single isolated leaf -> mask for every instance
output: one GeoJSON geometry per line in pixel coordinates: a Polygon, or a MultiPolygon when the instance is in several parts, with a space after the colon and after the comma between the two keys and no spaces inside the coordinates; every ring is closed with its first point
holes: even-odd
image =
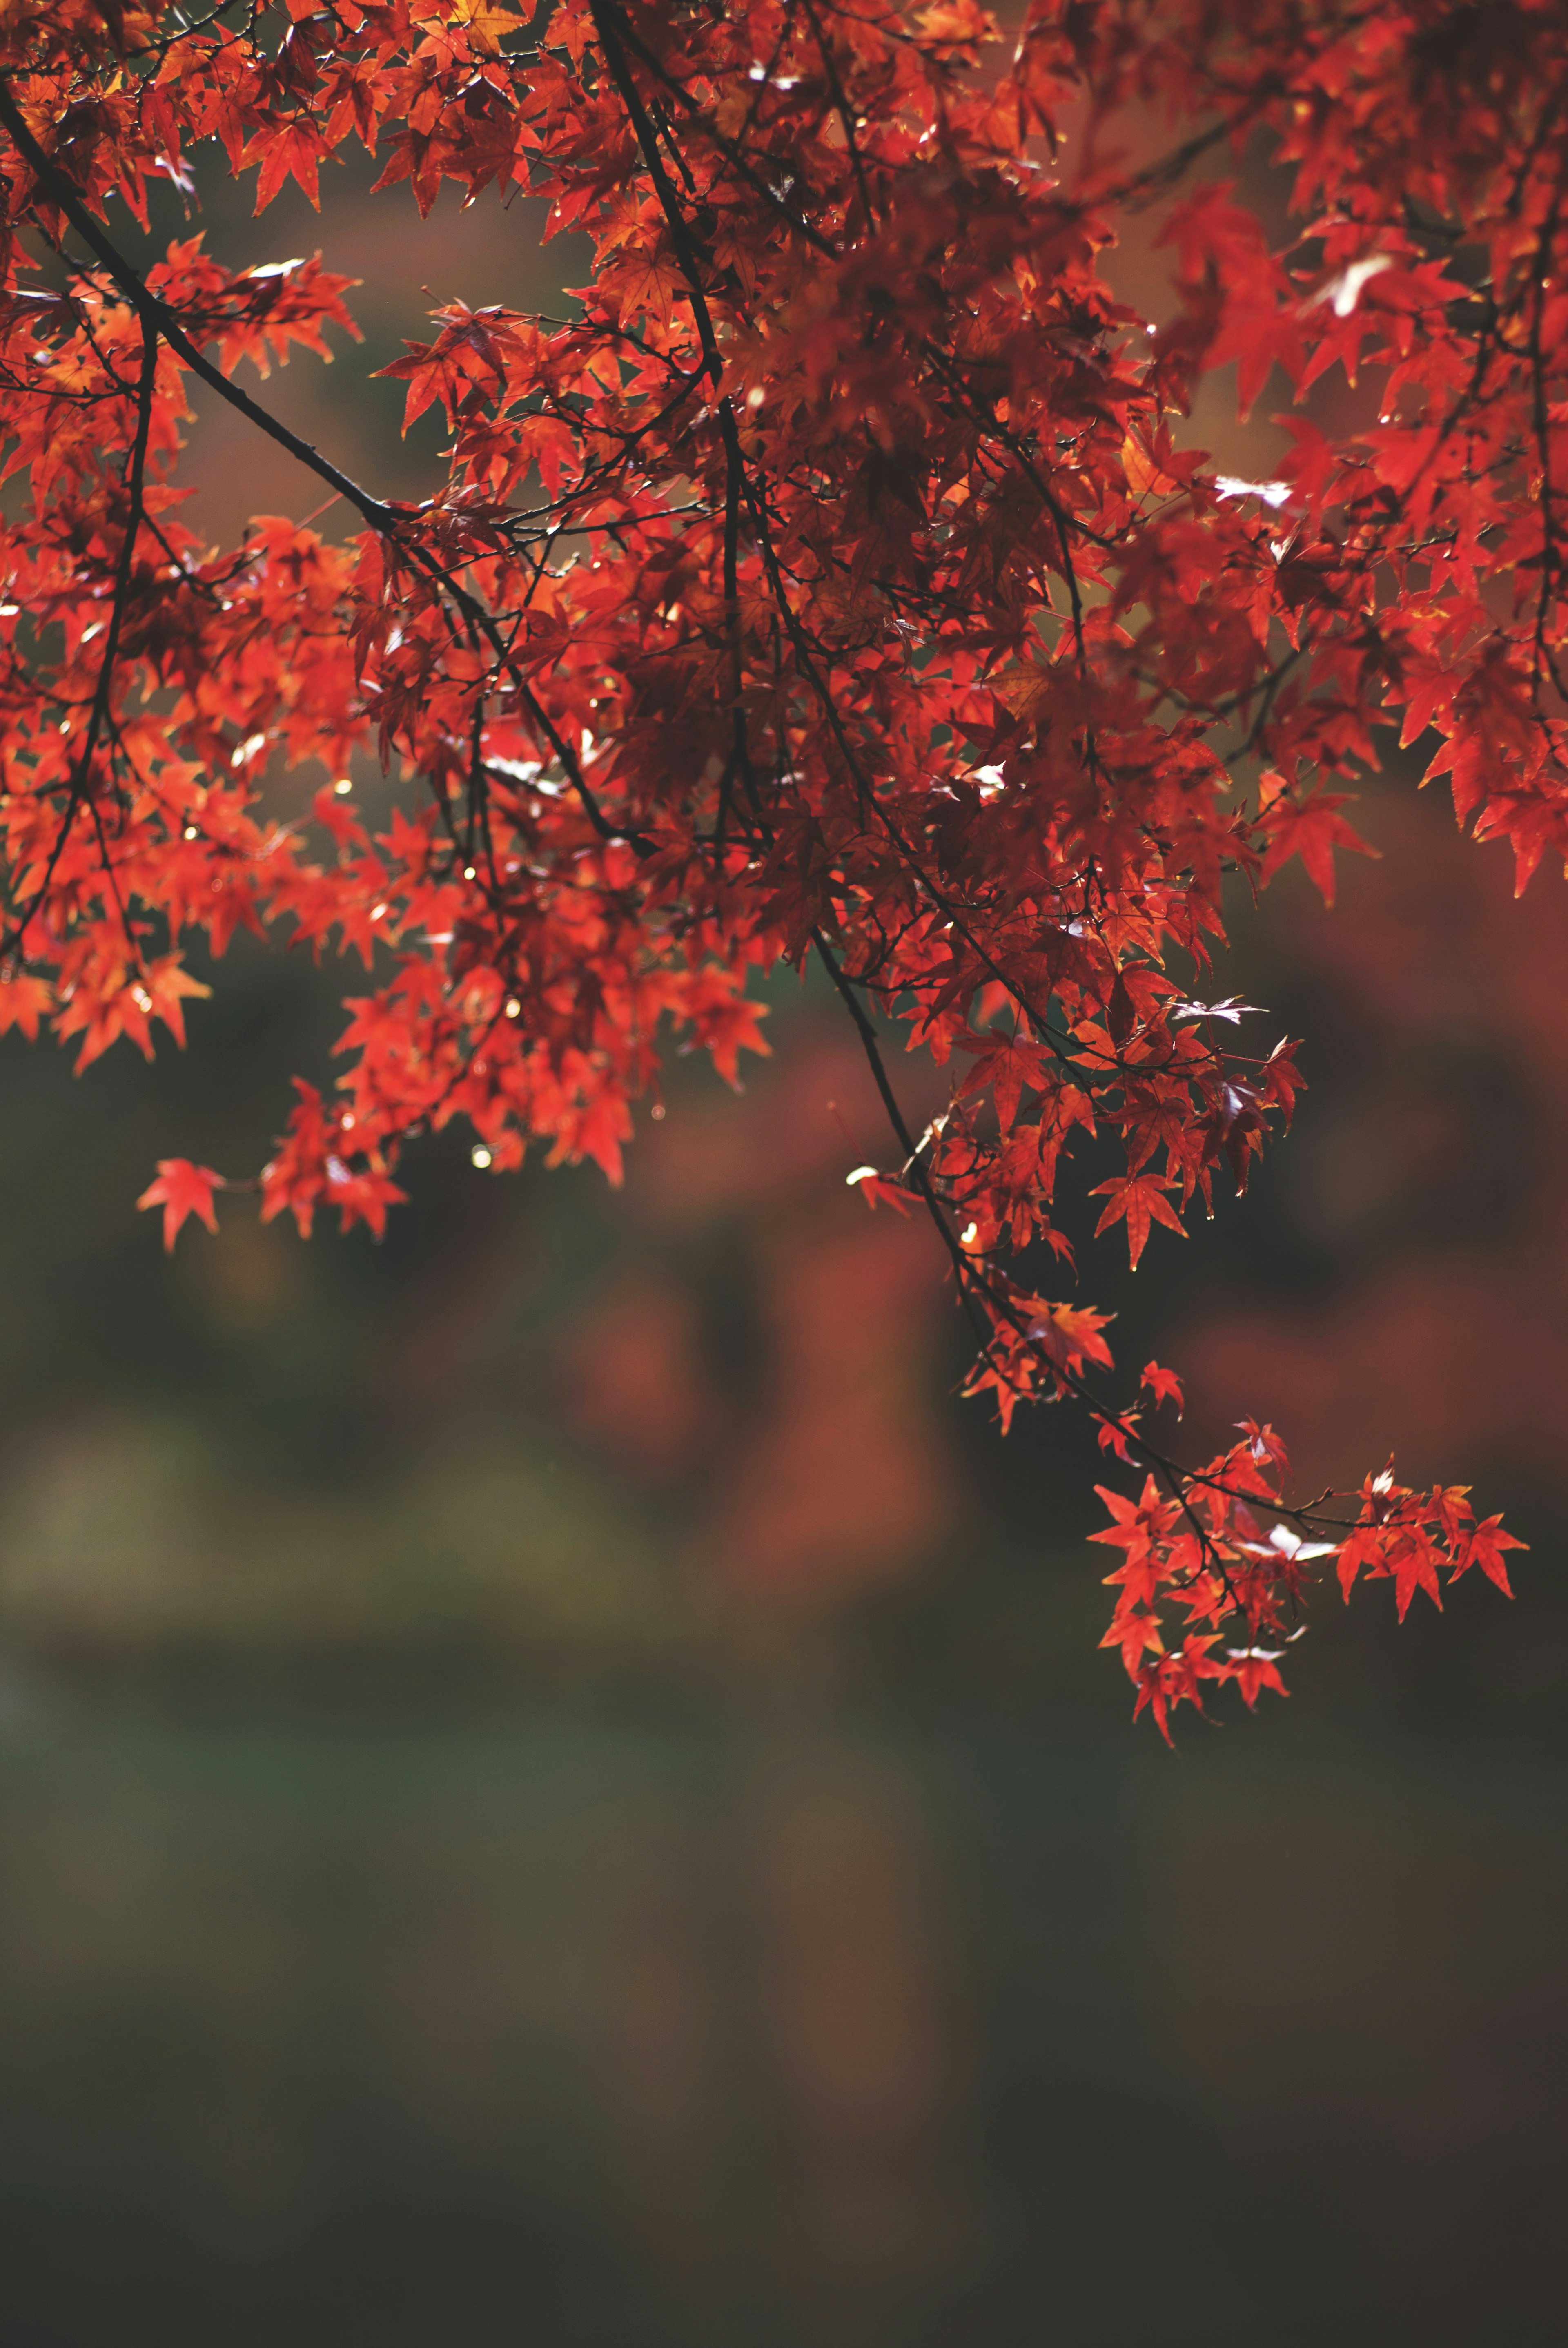
{"type": "Polygon", "coordinates": [[[1254,1709],[1260,1688],[1267,1687],[1286,1697],[1289,1694],[1276,1668],[1285,1650],[1273,1651],[1254,1646],[1245,1649],[1227,1649],[1227,1655],[1232,1666],[1232,1676],[1239,1687],[1249,1710],[1254,1709]]]}
{"type": "Polygon", "coordinates": [[[1326,907],[1333,907],[1336,892],[1333,851],[1337,846],[1377,859],[1381,852],[1361,839],[1337,811],[1352,796],[1318,791],[1304,803],[1295,801],[1280,776],[1265,776],[1260,801],[1259,828],[1269,835],[1259,878],[1266,883],[1293,855],[1299,855],[1326,907]]]}
{"type": "Polygon", "coordinates": [[[1176,1374],[1151,1360],[1143,1368],[1140,1383],[1153,1394],[1157,1404],[1173,1402],[1179,1418],[1184,1408],[1184,1397],[1182,1381],[1176,1374]]]}
{"type": "Polygon", "coordinates": [[[1507,1549],[1527,1550],[1528,1544],[1501,1529],[1501,1519],[1499,1513],[1478,1524],[1459,1547],[1456,1561],[1450,1574],[1450,1583],[1476,1564],[1506,1596],[1514,1596],[1501,1552],[1507,1549]]]}
{"type": "Polygon", "coordinates": [[[1110,1200],[1096,1227],[1095,1236],[1100,1236],[1117,1220],[1125,1218],[1131,1265],[1135,1270],[1146,1242],[1152,1220],[1157,1220],[1184,1237],[1186,1231],[1165,1193],[1166,1185],[1154,1175],[1142,1173],[1112,1179],[1095,1187],[1089,1195],[1107,1195],[1110,1200]]]}
{"type": "Polygon", "coordinates": [[[165,1250],[171,1252],[179,1230],[192,1212],[215,1234],[218,1227],[213,1202],[213,1191],[225,1186],[223,1178],[211,1169],[179,1158],[158,1160],[157,1178],[138,1200],[138,1209],[145,1210],[161,1205],[163,1209],[163,1231],[165,1250]]]}

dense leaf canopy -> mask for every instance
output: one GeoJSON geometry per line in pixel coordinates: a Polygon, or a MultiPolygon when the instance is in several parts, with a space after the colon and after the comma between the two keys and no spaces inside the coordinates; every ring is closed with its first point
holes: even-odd
{"type": "Polygon", "coordinates": [[[1116,1400],[1103,1314],[1056,1299],[1072,1254],[1053,1205],[1077,1137],[1110,1139],[1121,1169],[1093,1187],[1136,1258],[1290,1120],[1296,1065],[1212,978],[1227,877],[1259,887],[1295,856],[1329,898],[1350,781],[1395,733],[1450,784],[1460,821],[1512,844],[1522,887],[1543,857],[1567,856],[1564,532],[1568,526],[1568,20],[1558,0],[1035,0],[1004,39],[975,0],[559,0],[511,11],[479,0],[257,0],[205,14],[108,0],[5,0],[0,10],[0,131],[10,231],[0,339],[4,921],[0,1025],[75,1039],[79,1060],[182,1026],[190,932],[220,953],[239,926],[363,956],[335,1089],[307,1084],[253,1184],[168,1159],[146,1194],[172,1237],[222,1189],[260,1188],[261,1214],[383,1225],[408,1138],[466,1118],[481,1164],[592,1158],[611,1176],[671,1045],[704,1046],[725,1076],[764,1041],[747,984],[775,963],[821,959],[860,1037],[890,1119],[889,1164],[852,1174],[869,1203],[929,1216],[977,1343],[971,1386],[998,1404],[1074,1396],[1143,1488],[1111,1497],[1116,1645],[1159,1725],[1212,1681],[1272,1687],[1312,1561],[1394,1581],[1399,1611],[1474,1564],[1505,1589],[1507,1536],[1455,1487],[1414,1494],[1384,1470],[1344,1499],[1291,1500],[1280,1437],[1252,1420],[1219,1458],[1183,1467],[1144,1425],[1181,1387],[1151,1363],[1141,1411],[1116,1400]],[[491,204],[529,191],[593,243],[590,278],[567,322],[449,303],[393,372],[450,432],[441,492],[420,505],[386,499],[293,435],[236,372],[353,329],[349,282],[310,261],[234,271],[193,232],[142,273],[123,232],[156,183],[252,172],[259,210],[291,179],[319,201],[323,166],[355,141],[427,212],[445,180],[491,204]],[[198,383],[292,453],[318,528],[272,517],[214,549],[180,523],[180,427],[198,383]],[[1243,407],[1284,384],[1292,449],[1267,481],[1226,478],[1183,431],[1201,376],[1234,361],[1243,407]],[[1174,294],[1157,332],[1112,291],[1105,256],[1140,215],[1159,219],[1174,294]],[[953,1076],[943,1114],[915,1130],[885,1055],[890,1041],[927,1049],[953,1076]],[[1276,234],[1213,166],[1263,151],[1289,187],[1276,234]],[[350,770],[369,751],[396,784],[388,829],[366,828],[350,770]],[[1373,396],[1332,409],[1312,392],[1334,369],[1373,396]],[[263,783],[287,767],[307,778],[292,815],[263,783]]]}

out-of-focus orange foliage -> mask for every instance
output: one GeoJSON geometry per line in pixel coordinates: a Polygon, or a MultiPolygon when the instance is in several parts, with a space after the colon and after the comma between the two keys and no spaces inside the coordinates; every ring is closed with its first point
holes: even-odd
{"type": "MultiPolygon", "coordinates": [[[[779,961],[825,966],[888,1114],[891,1159],[848,1174],[889,1235],[842,1258],[817,1234],[773,1279],[794,1418],[751,1464],[756,1572],[777,1576],[834,1520],[865,1560],[941,1503],[933,1480],[878,1444],[871,1322],[902,1309],[917,1226],[933,1230],[976,1340],[971,1394],[1083,1404],[1142,1493],[1110,1492],[1115,1647],[1158,1725],[1213,1684],[1279,1687],[1277,1663],[1317,1565],[1394,1581],[1398,1612],[1476,1564],[1505,1587],[1501,1535],[1453,1484],[1418,1491],[1382,1470],[1347,1493],[1293,1499],[1284,1440],[1253,1416],[1204,1464],[1183,1465],[1111,1389],[1106,1315],[1064,1299],[1058,1177],[1086,1159],[1133,1264],[1291,1120],[1296,1049],[1215,980],[1228,877],[1259,889],[1297,860],[1331,903],[1358,778],[1397,729],[1479,837],[1508,840],[1520,882],[1568,847],[1564,755],[1568,30],[1555,0],[1243,5],[1239,0],[1033,0],[1009,49],[975,0],[920,8],[556,0],[519,12],[449,0],[255,8],[240,30],[170,9],[22,0],[0,24],[0,125],[9,144],[0,406],[18,513],[3,530],[5,1023],[80,1038],[79,1061],[182,1027],[187,932],[220,954],[240,927],[361,957],[335,1088],[302,1080],[284,1134],[250,1182],[165,1159],[144,1198],[174,1233],[221,1188],[257,1188],[263,1214],[384,1230],[405,1141],[465,1117],[481,1167],[591,1159],[613,1180],[671,1036],[736,1082],[742,1053],[767,1050],[750,983],[779,961]],[[389,374],[450,435],[443,481],[418,503],[354,480],[234,378],[354,331],[349,278],[313,259],[236,269],[190,234],[144,273],[116,232],[159,181],[252,173],[259,211],[291,182],[319,206],[325,166],[354,144],[429,216],[446,180],[476,202],[531,190],[592,247],[577,315],[564,322],[449,298],[389,374]],[[219,550],[180,520],[179,427],[198,382],[355,526],[347,544],[275,514],[219,550]],[[1216,368],[1234,365],[1244,413],[1280,371],[1289,447],[1267,479],[1228,474],[1175,428],[1216,368]],[[1156,327],[1117,295],[1103,256],[1153,211],[1174,283],[1156,327]],[[1283,227],[1192,164],[1261,138],[1290,186],[1283,227]],[[883,1050],[892,1034],[950,1071],[947,1097],[925,1117],[902,1103],[883,1050]],[[367,823],[353,777],[369,753],[395,781],[385,829],[367,823]],[[262,791],[272,766],[307,769],[310,796],[284,820],[262,791]],[[1172,143],[1134,168],[1121,134],[1155,114],[1172,143]],[[1375,406],[1314,390],[1374,386],[1375,406]]],[[[607,1428],[661,1380],[657,1312],[582,1405],[607,1428]]],[[[702,1411],[675,1382],[638,1437],[650,1455],[695,1440],[702,1411]]]]}
{"type": "Polygon", "coordinates": [[[1296,982],[1310,984],[1327,1023],[1357,1037],[1330,1113],[1314,1118],[1291,1162],[1286,1184],[1291,1222],[1337,1267],[1330,1292],[1307,1303],[1247,1301],[1233,1292],[1182,1332],[1194,1408],[1211,1423],[1240,1390],[1293,1427],[1297,1463],[1309,1482],[1326,1476],[1370,1422],[1406,1457],[1439,1467],[1460,1451],[1555,1490],[1563,1460],[1561,1396],[1568,1381],[1568,1244],[1559,1173],[1568,1144],[1568,931],[1553,894],[1532,890],[1516,903],[1501,859],[1470,855],[1429,808],[1387,794],[1376,812],[1384,860],[1358,873],[1346,909],[1330,918],[1301,901],[1290,924],[1296,982]]]}
{"type": "Polygon", "coordinates": [[[574,1422],[653,1481],[701,1469],[709,1494],[693,1562],[723,1587],[797,1607],[847,1597],[937,1549],[955,1523],[960,1497],[931,1408],[929,1370],[936,1345],[928,1242],[917,1225],[893,1215],[866,1220],[841,1182],[844,1156],[875,1138],[864,1069],[851,1041],[831,1042],[819,1029],[801,1041],[773,1081],[744,1099],[669,1121],[649,1138],[630,1203],[639,1221],[667,1240],[704,1233],[725,1211],[745,1217],[761,1237],[752,1272],[767,1382],[766,1407],[736,1413],[719,1371],[702,1357],[691,1288],[645,1272],[584,1317],[574,1334],[574,1422]]]}

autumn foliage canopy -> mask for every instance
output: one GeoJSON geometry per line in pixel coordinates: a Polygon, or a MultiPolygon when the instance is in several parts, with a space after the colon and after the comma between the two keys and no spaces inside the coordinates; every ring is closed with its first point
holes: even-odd
{"type": "Polygon", "coordinates": [[[1089,1136],[1118,1152],[1095,1197],[1137,1260],[1156,1223],[1177,1231],[1290,1122],[1296,1059],[1214,975],[1225,890],[1260,888],[1294,857],[1329,898],[1353,781],[1397,737],[1450,793],[1461,824],[1511,844],[1521,880],[1568,850],[1568,11],[1553,0],[1036,0],[1002,32],[976,1],[792,0],[250,0],[200,15],[151,0],[0,0],[0,158],[8,225],[0,345],[4,922],[0,1024],[74,1042],[79,1061],[182,1027],[191,932],[220,955],[238,927],[361,957],[335,1083],[303,1081],[271,1159],[248,1179],[167,1159],[146,1193],[169,1239],[222,1189],[259,1189],[261,1214],[383,1226],[410,1138],[465,1119],[481,1164],[593,1159],[612,1178],[667,1051],[697,1044],[726,1076],[764,1042],[748,985],[776,963],[820,959],[862,1044],[890,1121],[886,1164],[850,1174],[869,1204],[928,1217],[976,1343],[970,1387],[998,1406],[1073,1397],[1133,1478],[1108,1495],[1116,1647],[1156,1721],[1230,1680],[1250,1705],[1277,1671],[1312,1574],[1392,1579],[1398,1611],[1475,1566],[1506,1591],[1509,1537],[1455,1486],[1414,1493],[1385,1468],[1346,1495],[1293,1496],[1281,1437],[1250,1419],[1221,1457],[1184,1465],[1161,1436],[1181,1406],[1170,1371],[1116,1386],[1104,1315],[1077,1303],[1055,1200],[1089,1136]],[[548,197],[550,226],[591,239],[592,270],[566,321],[449,304],[392,372],[450,436],[439,494],[415,505],[353,479],[271,415],[253,362],[354,335],[352,284],[312,261],[234,271],[204,242],[193,198],[220,171],[331,203],[332,165],[357,145],[395,202],[548,197]],[[180,428],[191,396],[226,400],[299,461],[300,510],[213,548],[181,524],[180,428]],[[1227,479],[1184,430],[1200,377],[1233,362],[1244,409],[1272,382],[1291,440],[1275,479],[1227,479]],[[1107,282],[1119,233],[1152,219],[1169,261],[1171,312],[1154,331],[1107,282]],[[951,1074],[946,1109],[919,1130],[901,1110],[892,1045],[923,1048],[951,1074]],[[190,230],[144,272],[127,248],[154,184],[192,198],[190,230]],[[1265,153],[1289,192],[1274,233],[1235,191],[1241,157],[1265,153]],[[368,829],[349,772],[368,752],[395,787],[388,829],[368,829]],[[1335,371],[1368,394],[1337,429],[1314,388],[1335,371]]]}

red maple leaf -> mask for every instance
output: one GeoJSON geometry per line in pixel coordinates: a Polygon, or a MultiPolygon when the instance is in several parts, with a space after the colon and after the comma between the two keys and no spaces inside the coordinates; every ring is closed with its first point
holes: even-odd
{"type": "Polygon", "coordinates": [[[1125,1218],[1131,1266],[1135,1269],[1141,1257],[1153,1220],[1185,1237],[1184,1226],[1166,1194],[1168,1184],[1153,1175],[1140,1173],[1112,1179],[1095,1187],[1090,1195],[1107,1195],[1110,1200],[1094,1230],[1098,1237],[1117,1220],[1125,1218]]]}
{"type": "Polygon", "coordinates": [[[1385,1562],[1394,1577],[1398,1616],[1402,1622],[1418,1589],[1424,1590],[1440,1612],[1442,1603],[1436,1570],[1442,1553],[1420,1529],[1397,1536],[1385,1562]]]}
{"type": "Polygon", "coordinates": [[[1266,777],[1260,797],[1259,827],[1268,837],[1259,878],[1266,881],[1294,855],[1298,855],[1327,908],[1334,906],[1336,892],[1333,850],[1337,846],[1375,858],[1381,852],[1362,839],[1337,811],[1352,796],[1317,791],[1303,802],[1294,798],[1281,776],[1266,777]]]}
{"type": "Polygon", "coordinates": [[[1139,1383],[1153,1391],[1157,1403],[1173,1402],[1175,1406],[1179,1417],[1184,1409],[1184,1397],[1182,1381],[1176,1374],[1151,1360],[1144,1367],[1139,1383]]]}
{"type": "Polygon", "coordinates": [[[165,1251],[172,1251],[179,1232],[187,1218],[193,1213],[215,1234],[218,1227],[213,1202],[214,1190],[226,1187],[222,1178],[211,1169],[179,1158],[158,1160],[157,1178],[139,1197],[137,1206],[143,1210],[161,1205],[163,1209],[163,1234],[165,1251]]]}
{"type": "Polygon", "coordinates": [[[1450,1581],[1458,1579],[1473,1565],[1479,1565],[1482,1571],[1508,1597],[1513,1596],[1502,1552],[1509,1549],[1524,1550],[1529,1545],[1502,1529],[1501,1515],[1495,1515],[1477,1524],[1470,1534],[1456,1544],[1456,1560],[1450,1574],[1450,1581]]]}
{"type": "Polygon", "coordinates": [[[1240,1689],[1249,1710],[1255,1708],[1258,1692],[1266,1687],[1285,1696],[1288,1694],[1277,1669],[1284,1650],[1266,1650],[1256,1646],[1240,1650],[1227,1649],[1228,1659],[1232,1667],[1230,1675],[1240,1689]]]}

